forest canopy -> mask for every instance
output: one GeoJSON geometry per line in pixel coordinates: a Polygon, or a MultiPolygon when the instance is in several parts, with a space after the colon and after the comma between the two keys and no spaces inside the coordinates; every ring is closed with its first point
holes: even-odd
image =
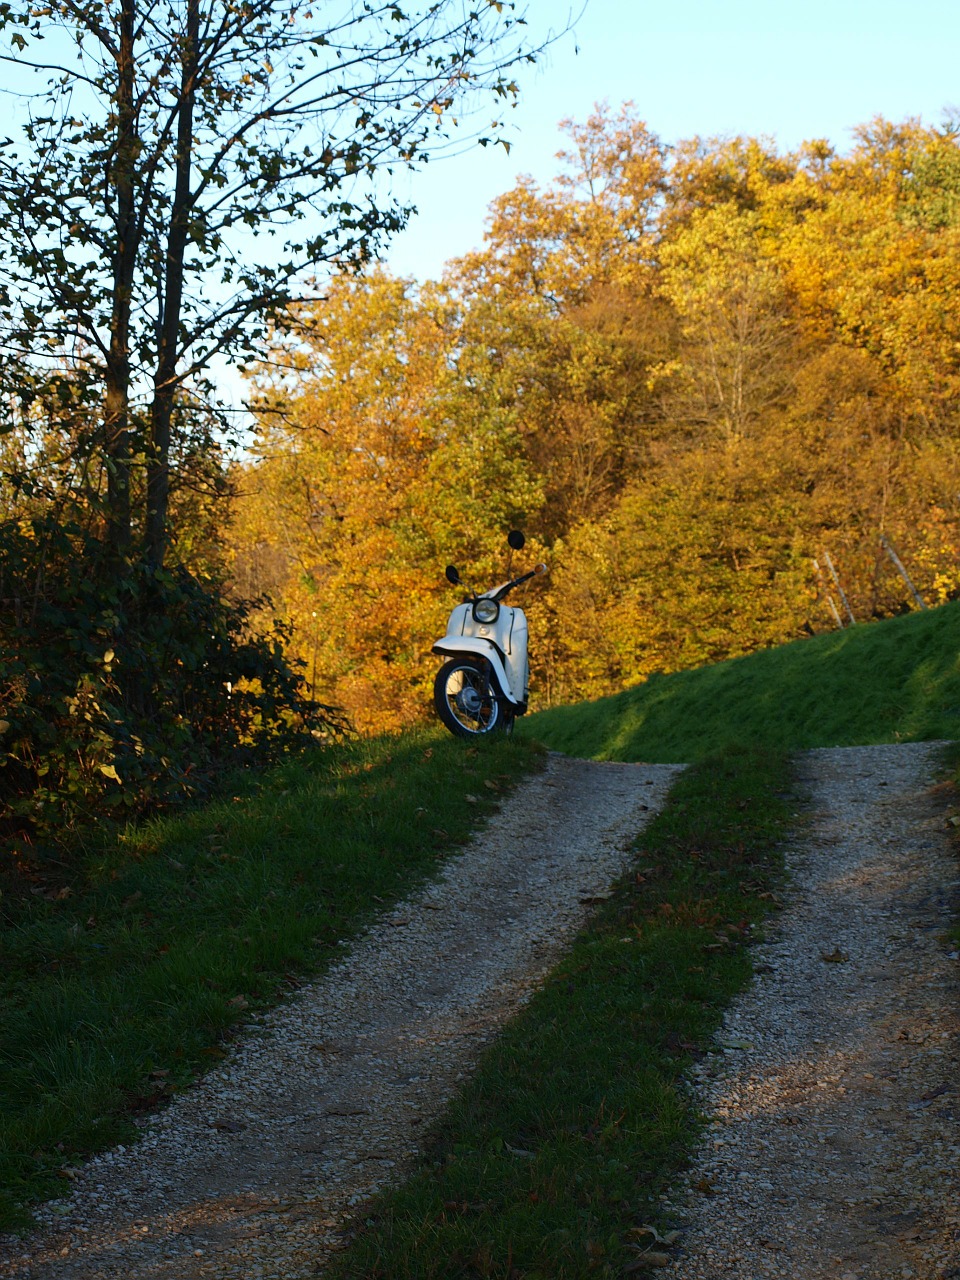
{"type": "Polygon", "coordinates": [[[267,592],[295,630],[293,643],[314,686],[365,730],[395,729],[426,713],[435,662],[429,651],[454,600],[441,568],[453,560],[478,584],[502,578],[505,531],[522,526],[551,573],[531,588],[533,696],[540,704],[596,696],[669,671],[721,660],[817,631],[945,601],[960,593],[960,151],[956,126],[875,120],[858,129],[847,155],[816,138],[785,154],[768,138],[694,138],[667,145],[627,105],[564,125],[568,140],[557,179],[545,189],[525,178],[492,205],[483,248],[448,264],[441,280],[419,284],[376,269],[333,277],[322,300],[288,310],[257,377],[258,445],[239,475],[228,553],[235,586],[243,596],[267,592]]]}

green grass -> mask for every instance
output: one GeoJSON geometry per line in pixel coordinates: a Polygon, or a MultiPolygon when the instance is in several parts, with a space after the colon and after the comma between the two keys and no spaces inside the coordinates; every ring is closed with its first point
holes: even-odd
{"type": "Polygon", "coordinates": [[[334,747],[249,782],[235,795],[174,819],[143,824],[86,852],[70,871],[48,865],[0,875],[0,1230],[27,1226],[29,1204],[64,1191],[63,1169],[83,1156],[134,1136],[133,1115],[156,1106],[216,1060],[249,1012],[276,1002],[306,975],[316,974],[371,915],[424,879],[515,781],[538,762],[536,746],[504,739],[467,746],[439,730],[334,747]]]}
{"type": "Polygon", "coordinates": [[[478,1071],[435,1130],[421,1169],[408,1183],[369,1204],[357,1236],[328,1272],[333,1280],[431,1280],[485,1277],[513,1280],[570,1280],[574,1277],[618,1277],[658,1240],[671,1240],[659,1197],[681,1169],[701,1127],[682,1080],[694,1057],[708,1050],[726,1004],[751,978],[750,944],[770,907],[783,870],[777,849],[791,814],[788,763],[780,753],[729,752],[685,771],[672,791],[667,807],[640,838],[634,867],[541,990],[484,1056],[478,1071]]]}
{"type": "Polygon", "coordinates": [[[735,744],[790,750],[904,740],[960,738],[960,601],[942,607],[796,642],[714,666],[648,679],[645,683],[605,699],[542,711],[527,720],[523,730],[556,750],[598,759],[688,762],[735,744]]]}

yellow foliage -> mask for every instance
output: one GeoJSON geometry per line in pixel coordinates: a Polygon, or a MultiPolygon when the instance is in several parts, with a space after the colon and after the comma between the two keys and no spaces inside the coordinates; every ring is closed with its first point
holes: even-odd
{"type": "Polygon", "coordinates": [[[960,595],[960,159],[955,136],[909,123],[870,122],[846,157],[816,139],[785,155],[767,139],[688,140],[668,149],[626,105],[618,114],[599,108],[584,125],[569,124],[562,176],[544,191],[526,179],[494,202],[485,248],[449,265],[442,282],[417,287],[381,272],[332,280],[326,301],[293,312],[277,344],[289,374],[262,373],[257,455],[240,472],[231,554],[238,590],[269,593],[295,631],[294,647],[322,699],[344,705],[363,732],[398,728],[429,712],[435,641],[456,598],[442,576],[451,560],[481,589],[507,576],[502,535],[517,524],[530,536],[529,559],[547,558],[552,574],[530,592],[534,701],[597,696],[660,672],[715,661],[834,625],[822,553],[829,553],[858,619],[909,608],[909,596],[880,539],[894,545],[929,604],[960,595]]]}

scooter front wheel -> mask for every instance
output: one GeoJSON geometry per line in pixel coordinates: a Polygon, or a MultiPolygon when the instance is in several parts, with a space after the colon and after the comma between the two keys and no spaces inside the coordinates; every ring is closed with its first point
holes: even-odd
{"type": "Polygon", "coordinates": [[[468,738],[498,730],[505,726],[508,718],[503,713],[496,693],[486,673],[478,663],[470,659],[455,658],[446,662],[437,673],[434,684],[434,700],[437,713],[443,723],[455,735],[468,738]]]}

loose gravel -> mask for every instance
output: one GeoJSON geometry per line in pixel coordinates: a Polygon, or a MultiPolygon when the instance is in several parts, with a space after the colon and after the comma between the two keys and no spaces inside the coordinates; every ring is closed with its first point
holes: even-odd
{"type": "Polygon", "coordinates": [[[316,1275],[325,1256],[342,1245],[344,1224],[381,1185],[401,1178],[418,1153],[418,1135],[450,1098],[485,1044],[521,1005],[557,959],[591,907],[627,865],[629,844],[664,799],[677,767],[603,764],[550,756],[545,772],[524,784],[462,854],[449,861],[441,879],[392,911],[324,977],[254,1025],[230,1058],[146,1125],[141,1142],[106,1153],[77,1171],[71,1196],[41,1208],[42,1230],[25,1240],[0,1239],[0,1276],[36,1280],[293,1280],[316,1275]]]}
{"type": "Polygon", "coordinates": [[[769,942],[757,948],[758,980],[731,1009],[719,1041],[720,1053],[700,1063],[698,1099],[713,1122],[678,1209],[688,1224],[680,1260],[662,1272],[683,1280],[764,1280],[943,1280],[960,1275],[960,963],[944,946],[943,934],[958,908],[957,864],[930,789],[938,757],[937,743],[811,751],[802,758],[803,780],[813,805],[808,837],[787,853],[792,882],[788,904],[769,942]]]}

